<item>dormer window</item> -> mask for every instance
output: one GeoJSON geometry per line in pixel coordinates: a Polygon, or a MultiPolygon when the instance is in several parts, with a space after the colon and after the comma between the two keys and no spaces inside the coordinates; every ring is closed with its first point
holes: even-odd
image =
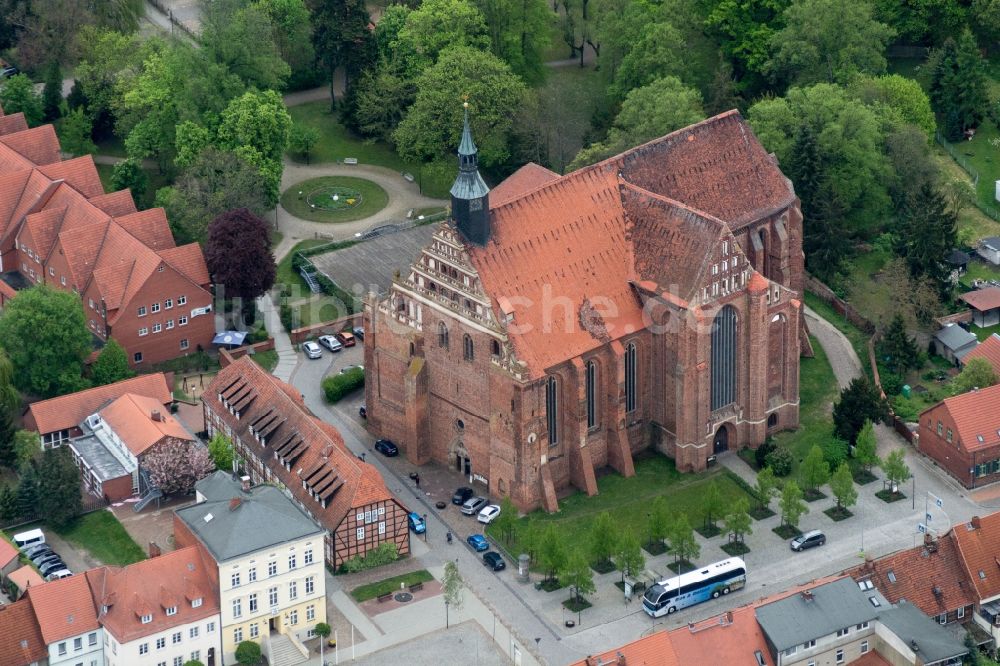
{"type": "Polygon", "coordinates": [[[197,608],[202,606],[203,600],[202,598],[196,598],[191,601],[191,604],[192,608],[197,608]]]}
{"type": "Polygon", "coordinates": [[[169,616],[173,616],[177,614],[177,608],[176,606],[166,607],[166,615],[169,616]]]}
{"type": "Polygon", "coordinates": [[[146,615],[141,616],[141,623],[144,624],[148,624],[152,622],[152,615],[148,614],[146,615]]]}

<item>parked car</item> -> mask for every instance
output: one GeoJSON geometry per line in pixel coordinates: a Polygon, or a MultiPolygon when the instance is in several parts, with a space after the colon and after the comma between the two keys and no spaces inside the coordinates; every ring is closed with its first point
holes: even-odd
{"type": "Polygon", "coordinates": [[[322,351],[320,347],[316,342],[310,341],[303,343],[302,348],[306,356],[311,359],[318,359],[322,357],[322,351]]]}
{"type": "Polygon", "coordinates": [[[462,505],[461,512],[466,515],[475,515],[489,502],[485,497],[477,496],[468,500],[462,505]]]}
{"type": "Polygon", "coordinates": [[[54,551],[49,547],[46,547],[33,552],[29,559],[36,565],[41,561],[55,555],[54,551]]]}
{"type": "Polygon", "coordinates": [[[388,457],[394,457],[398,455],[399,451],[397,445],[390,440],[386,439],[380,439],[375,442],[374,448],[377,451],[388,457]]]}
{"type": "Polygon", "coordinates": [[[353,327],[353,333],[356,338],[361,341],[364,341],[364,331],[363,327],[353,327]]]}
{"type": "Polygon", "coordinates": [[[361,405],[359,408],[359,412],[358,412],[360,417],[366,419],[367,417],[367,412],[366,405],[361,405]]]}
{"type": "Polygon", "coordinates": [[[343,346],[334,336],[328,335],[318,337],[318,343],[332,352],[338,352],[342,350],[343,346]]]}
{"type": "Polygon", "coordinates": [[[407,517],[408,519],[409,528],[419,535],[426,532],[426,525],[424,520],[421,515],[415,512],[410,512],[407,517]]]}
{"type": "Polygon", "coordinates": [[[506,567],[505,562],[500,554],[494,551],[488,551],[483,556],[484,565],[490,568],[494,571],[503,571],[506,567]]]}
{"type": "Polygon", "coordinates": [[[500,513],[501,509],[498,505],[488,505],[481,510],[478,515],[477,520],[482,523],[487,524],[491,523],[500,513]]]}
{"type": "Polygon", "coordinates": [[[51,574],[67,568],[67,565],[59,558],[55,558],[57,559],[46,562],[39,566],[39,570],[44,578],[51,574]]]}
{"type": "Polygon", "coordinates": [[[21,72],[16,66],[10,65],[5,65],[0,72],[0,78],[9,78],[15,76],[21,72]]]}
{"type": "Polygon", "coordinates": [[[51,550],[50,546],[47,543],[41,542],[28,546],[22,550],[23,554],[29,558],[29,559],[39,552],[43,550],[51,550]]]}
{"type": "Polygon", "coordinates": [[[340,374],[345,374],[353,370],[357,369],[364,370],[364,365],[349,365],[339,370],[340,374]]]}
{"type": "Polygon", "coordinates": [[[824,533],[819,530],[812,530],[801,535],[791,540],[790,545],[791,550],[796,551],[800,551],[817,546],[821,546],[825,544],[826,538],[824,533]]]}
{"type": "Polygon", "coordinates": [[[13,538],[15,545],[23,551],[25,551],[29,548],[41,544],[45,544],[45,539],[44,534],[41,529],[35,529],[20,533],[15,534],[13,538]]]}
{"type": "Polygon", "coordinates": [[[69,569],[65,568],[49,574],[45,579],[49,581],[56,580],[72,576],[74,574],[69,569]]]}
{"type": "Polygon", "coordinates": [[[353,333],[346,331],[342,331],[337,334],[337,339],[346,347],[356,346],[356,341],[353,333]]]}
{"type": "Polygon", "coordinates": [[[467,543],[477,552],[481,552],[489,550],[489,545],[485,537],[481,534],[472,534],[467,539],[467,543]]]}
{"type": "Polygon", "coordinates": [[[463,505],[468,500],[473,497],[474,493],[473,489],[466,487],[459,487],[455,492],[452,498],[452,503],[456,505],[463,505]]]}
{"type": "Polygon", "coordinates": [[[44,575],[46,569],[52,564],[58,564],[62,566],[65,566],[61,558],[57,554],[53,553],[46,557],[34,563],[44,575]]]}

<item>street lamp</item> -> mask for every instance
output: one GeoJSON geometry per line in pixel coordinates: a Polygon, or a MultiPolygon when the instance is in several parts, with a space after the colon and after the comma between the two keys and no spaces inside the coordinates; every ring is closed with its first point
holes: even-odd
{"type": "Polygon", "coordinates": [[[427,517],[427,513],[423,514],[424,525],[425,529],[424,528],[424,533],[425,543],[427,543],[428,538],[427,534],[428,526],[427,517]]]}

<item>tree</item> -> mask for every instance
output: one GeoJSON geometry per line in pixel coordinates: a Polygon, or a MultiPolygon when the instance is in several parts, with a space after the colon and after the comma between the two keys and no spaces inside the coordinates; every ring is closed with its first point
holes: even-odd
{"type": "Polygon", "coordinates": [[[878,76],[858,76],[850,83],[849,90],[853,95],[867,105],[882,103],[897,113],[901,122],[919,127],[928,141],[932,139],[936,130],[936,122],[928,95],[916,80],[896,74],[878,76]]]}
{"type": "Polygon", "coordinates": [[[194,484],[212,472],[214,468],[214,464],[207,448],[193,442],[175,439],[169,439],[144,457],[144,467],[149,471],[151,483],[161,490],[164,495],[188,493],[194,488],[194,484]]]}
{"type": "Polygon", "coordinates": [[[502,498],[500,504],[500,514],[494,519],[491,529],[505,541],[508,545],[512,542],[518,517],[518,510],[508,495],[502,498]]]}
{"type": "Polygon", "coordinates": [[[14,382],[19,389],[45,398],[81,390],[86,384],[82,377],[83,363],[92,348],[91,336],[86,327],[84,312],[79,297],[72,293],[53,290],[43,284],[21,291],[7,303],[0,317],[0,345],[7,353],[15,370],[14,382]]]}
{"type": "Polygon", "coordinates": [[[437,63],[427,69],[416,81],[417,94],[413,104],[393,134],[400,155],[406,159],[430,160],[455,152],[462,130],[462,96],[468,96],[470,107],[470,122],[482,165],[489,167],[503,163],[509,157],[509,143],[513,120],[525,93],[524,85],[507,65],[491,54],[466,47],[452,47],[442,52],[437,63]]]}
{"type": "Polygon", "coordinates": [[[609,512],[601,512],[593,521],[590,530],[590,560],[594,565],[599,567],[610,562],[617,547],[617,528],[609,512]]]}
{"type": "Polygon", "coordinates": [[[714,528],[716,520],[721,516],[725,509],[725,501],[722,496],[717,482],[712,480],[709,484],[702,502],[702,507],[705,513],[705,526],[714,528]]]}
{"type": "MultiPolygon", "coordinates": [[[[938,187],[941,180],[941,169],[931,155],[931,148],[926,136],[921,129],[914,125],[906,124],[886,134],[884,150],[893,175],[888,184],[888,190],[894,206],[899,209],[904,207],[909,196],[914,192],[925,186],[938,187]]],[[[945,195],[949,210],[953,201],[945,195]]]]}
{"type": "Polygon", "coordinates": [[[310,162],[310,157],[313,149],[320,138],[320,131],[315,127],[298,124],[293,124],[289,132],[288,147],[291,152],[304,156],[308,165],[310,162]]]}
{"type": "Polygon", "coordinates": [[[368,70],[362,74],[354,89],[354,129],[364,136],[384,141],[391,141],[393,133],[405,116],[416,95],[416,88],[413,81],[393,72],[389,66],[381,62],[377,67],[368,70]]]}
{"type": "Polygon", "coordinates": [[[627,149],[704,119],[701,95],[694,89],[687,87],[677,78],[668,76],[631,91],[627,94],[621,108],[605,140],[591,145],[581,151],[569,166],[571,170],[599,161],[627,149]]]}
{"type": "Polygon", "coordinates": [[[737,85],[748,98],[755,96],[765,85],[765,71],[771,59],[773,35],[784,27],[785,17],[784,11],[792,0],[721,0],[714,3],[706,21],[706,27],[719,38],[721,50],[733,64],[737,85]]]}
{"type": "Polygon", "coordinates": [[[41,96],[35,91],[33,81],[25,74],[19,74],[5,80],[0,86],[0,105],[8,115],[20,112],[24,114],[25,119],[30,128],[40,125],[44,120],[44,113],[41,96]]]}
{"type": "Polygon", "coordinates": [[[824,484],[829,480],[830,475],[829,464],[824,460],[823,452],[820,446],[814,445],[803,461],[801,469],[802,487],[809,492],[815,490],[820,486],[824,484]]]}
{"type": "Polygon", "coordinates": [[[614,558],[617,566],[622,571],[622,583],[627,575],[634,577],[645,567],[645,558],[642,553],[641,547],[638,539],[631,530],[627,530],[619,537],[614,558]]]}
{"type": "Polygon", "coordinates": [[[957,41],[949,37],[941,47],[932,52],[924,68],[929,74],[929,88],[931,104],[947,139],[951,141],[961,140],[964,130],[979,126],[989,105],[988,78],[986,66],[972,33],[966,28],[957,41]]]}
{"type": "Polygon", "coordinates": [[[745,535],[752,534],[752,520],[749,514],[749,500],[745,498],[740,498],[734,504],[730,512],[726,517],[725,522],[726,530],[729,535],[730,542],[744,542],[745,535]]]}
{"type": "Polygon", "coordinates": [[[24,469],[35,459],[39,457],[42,451],[40,436],[37,432],[26,430],[18,430],[14,436],[14,448],[16,459],[17,469],[24,469]]]}
{"type": "Polygon", "coordinates": [[[0,520],[8,521],[19,517],[18,513],[17,494],[15,489],[9,485],[0,486],[0,520]]]}
{"type": "Polygon", "coordinates": [[[583,600],[583,595],[592,593],[596,591],[593,579],[593,572],[584,555],[575,550],[568,558],[563,568],[560,572],[560,582],[572,589],[573,598],[579,603],[583,600]]]}
{"type": "Polygon", "coordinates": [[[91,367],[91,381],[94,386],[99,386],[113,383],[133,377],[137,374],[129,367],[128,360],[125,350],[117,341],[112,338],[106,344],[91,367]]]}
{"type": "Polygon", "coordinates": [[[203,662],[200,661],[195,659],[193,659],[185,662],[184,662],[183,666],[204,666],[203,662]]]}
{"type": "Polygon", "coordinates": [[[235,453],[232,440],[221,431],[217,430],[209,441],[208,448],[209,455],[215,465],[216,469],[224,471],[235,471],[234,465],[235,453]]]}
{"type": "MultiPolygon", "coordinates": [[[[544,0],[527,0],[520,2],[506,2],[491,0],[477,0],[477,5],[486,24],[490,48],[494,55],[508,63],[516,74],[528,83],[537,84],[544,78],[543,50],[547,45],[553,13],[544,0]]],[[[424,9],[424,2],[415,14],[424,9]]]]}
{"type": "Polygon", "coordinates": [[[8,355],[0,348],[0,408],[13,411],[20,406],[21,401],[21,397],[15,386],[14,379],[14,367],[8,355]]]}
{"type": "Polygon", "coordinates": [[[854,452],[854,456],[864,471],[869,472],[871,468],[880,465],[881,462],[877,454],[877,441],[873,425],[871,420],[866,419],[857,435],[854,452]]]}
{"type": "Polygon", "coordinates": [[[221,214],[213,220],[208,229],[208,236],[205,246],[205,259],[214,283],[225,287],[224,295],[225,299],[240,298],[244,315],[252,314],[254,300],[268,291],[275,284],[276,266],[270,247],[270,230],[266,222],[246,208],[242,208],[221,214]]]}
{"type": "Polygon", "coordinates": [[[57,61],[53,61],[46,67],[44,85],[42,95],[42,104],[44,120],[47,122],[53,122],[61,116],[61,108],[63,99],[62,88],[63,83],[61,70],[57,61]]]}
{"type": "Polygon", "coordinates": [[[791,473],[793,464],[793,456],[790,450],[786,446],[780,445],[774,448],[766,457],[766,464],[767,468],[771,469],[776,477],[784,477],[791,473]]]}
{"type": "Polygon", "coordinates": [[[320,622],[315,625],[314,630],[314,634],[320,637],[320,646],[321,658],[320,663],[325,665],[324,654],[324,650],[328,637],[332,634],[332,629],[330,625],[324,622],[320,622]]]}
{"type": "Polygon", "coordinates": [[[374,56],[373,37],[369,30],[370,18],[363,0],[315,0],[310,6],[313,16],[313,44],[317,59],[322,62],[329,76],[331,96],[331,113],[336,107],[336,97],[334,93],[335,73],[339,68],[344,67],[348,89],[374,56]]]}
{"type": "Polygon", "coordinates": [[[568,555],[563,538],[558,534],[553,525],[549,525],[542,534],[537,547],[539,562],[545,573],[545,579],[550,580],[555,579],[559,571],[564,570],[568,555]]]}
{"type": "Polygon", "coordinates": [[[256,0],[254,4],[268,16],[272,27],[272,37],[281,57],[288,65],[291,71],[288,87],[293,90],[304,80],[313,80],[313,72],[315,61],[315,53],[312,47],[312,21],[308,7],[303,0],[256,0]]]}
{"type": "Polygon", "coordinates": [[[463,592],[464,582],[460,575],[456,563],[449,561],[445,563],[442,584],[446,610],[446,629],[450,626],[448,614],[450,608],[460,609],[463,602],[463,592]]]}
{"type": "Polygon", "coordinates": [[[848,458],[849,445],[846,441],[834,436],[826,439],[821,442],[820,446],[823,452],[823,458],[831,469],[835,469],[848,458]]]}
{"type": "Polygon", "coordinates": [[[796,528],[802,515],[807,512],[808,508],[802,500],[803,496],[802,492],[794,480],[790,480],[785,483],[779,502],[781,514],[781,524],[796,528]]]}
{"type": "Polygon", "coordinates": [[[649,544],[662,543],[668,535],[670,531],[670,509],[665,498],[660,496],[655,499],[650,507],[648,529],[649,531],[649,544]]]}
{"type": "Polygon", "coordinates": [[[870,2],[863,0],[844,2],[840,0],[796,0],[784,12],[785,26],[770,39],[774,55],[766,68],[776,77],[800,85],[824,82],[846,82],[859,73],[881,74],[886,70],[885,48],[895,33],[890,27],[874,19],[870,2]]]}
{"type": "Polygon", "coordinates": [[[950,278],[951,269],[945,260],[949,252],[956,246],[957,240],[956,234],[957,218],[950,210],[946,198],[929,183],[925,183],[911,194],[901,212],[900,242],[896,250],[906,261],[914,278],[925,276],[933,280],[942,300],[948,300],[953,288],[950,278]]]}
{"type": "Polygon", "coordinates": [[[682,513],[677,517],[672,526],[669,538],[674,554],[674,558],[675,564],[679,565],[681,561],[691,562],[700,556],[700,546],[695,538],[694,533],[686,515],[682,513]]]}
{"type": "Polygon", "coordinates": [[[763,509],[769,509],[770,502],[775,495],[779,492],[779,483],[770,467],[763,467],[757,474],[757,478],[755,487],[756,495],[763,509]]]}
{"type": "MultiPolygon", "coordinates": [[[[406,16],[405,24],[397,35],[395,47],[417,54],[421,70],[436,62],[446,49],[462,46],[481,51],[490,47],[490,42],[485,18],[477,6],[468,0],[426,0],[406,16]]],[[[494,50],[494,54],[498,59],[503,57],[494,50]]]]}
{"type": "Polygon", "coordinates": [[[229,102],[222,114],[218,134],[219,144],[223,149],[235,150],[242,146],[251,146],[266,159],[280,162],[288,143],[288,136],[292,123],[291,118],[279,93],[274,90],[251,90],[229,102]]]}
{"type": "Polygon", "coordinates": [[[951,0],[924,0],[920,2],[898,2],[894,0],[875,0],[875,11],[877,16],[896,30],[899,43],[910,44],[940,43],[946,36],[957,34],[969,21],[968,11],[966,6],[971,3],[951,0]]]}
{"type": "Polygon", "coordinates": [[[882,464],[882,469],[885,474],[886,479],[895,492],[899,485],[910,478],[911,474],[910,470],[905,461],[905,451],[901,448],[897,448],[890,452],[886,457],[882,464]]]}
{"type": "Polygon", "coordinates": [[[953,381],[952,387],[955,394],[965,393],[977,388],[986,388],[997,384],[1000,380],[989,361],[983,357],[969,359],[960,373],[953,381]]]}
{"type": "Polygon", "coordinates": [[[97,153],[97,147],[91,137],[93,128],[91,119],[85,112],[83,108],[77,108],[68,112],[58,127],[58,133],[62,151],[77,156],[97,153]]]}
{"type": "Polygon", "coordinates": [[[17,469],[17,453],[15,443],[15,427],[13,423],[11,411],[4,409],[0,409],[0,466],[15,470],[17,469]]]}
{"type": "Polygon", "coordinates": [[[920,353],[915,340],[908,335],[905,323],[901,314],[897,313],[883,333],[879,345],[879,351],[886,365],[896,374],[903,375],[909,369],[918,367],[920,353]]]}
{"type": "Polygon", "coordinates": [[[208,223],[222,213],[244,207],[261,216],[269,209],[266,195],[262,190],[259,170],[234,153],[208,148],[179,176],[173,187],[163,188],[157,192],[156,204],[165,208],[175,234],[180,240],[189,241],[206,239],[208,223]]]}
{"type": "Polygon", "coordinates": [[[113,168],[110,183],[112,190],[117,191],[126,189],[130,190],[134,201],[142,208],[141,203],[148,189],[149,179],[146,173],[142,168],[139,161],[129,158],[115,164],[113,168]]]}
{"type": "Polygon", "coordinates": [[[223,65],[231,72],[237,75],[247,87],[265,90],[283,89],[291,71],[289,65],[283,60],[275,39],[276,30],[267,12],[257,4],[248,4],[235,0],[211,0],[201,3],[201,20],[202,28],[199,41],[215,61],[223,65]]]}
{"type": "Polygon", "coordinates": [[[853,476],[852,475],[848,463],[842,462],[830,479],[830,487],[836,499],[838,509],[848,509],[857,502],[858,493],[854,486],[853,476]]]}
{"type": "Polygon", "coordinates": [[[848,387],[842,390],[839,401],[835,404],[833,409],[834,431],[836,436],[855,444],[858,433],[866,421],[884,421],[888,414],[888,404],[871,381],[863,375],[852,380],[848,387]]]}
{"type": "Polygon", "coordinates": [[[670,22],[648,22],[643,28],[637,39],[623,58],[614,75],[614,81],[609,92],[614,99],[623,99],[630,91],[647,85],[658,79],[670,76],[678,79],[684,75],[685,63],[678,45],[683,44],[683,39],[678,30],[670,22]]]}
{"type": "Polygon", "coordinates": [[[60,528],[68,526],[82,511],[82,499],[81,476],[68,447],[58,447],[45,450],[38,465],[38,490],[37,505],[38,511],[51,525],[60,528]]]}
{"type": "Polygon", "coordinates": [[[235,657],[238,663],[244,666],[255,666],[261,661],[262,653],[260,645],[252,640],[245,640],[239,643],[235,651],[235,657]]]}

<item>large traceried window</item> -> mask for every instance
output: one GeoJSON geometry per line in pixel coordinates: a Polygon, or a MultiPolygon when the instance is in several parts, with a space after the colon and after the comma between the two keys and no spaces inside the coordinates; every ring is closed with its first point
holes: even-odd
{"type": "Polygon", "coordinates": [[[734,402],[736,398],[737,368],[737,336],[738,316],[734,307],[726,305],[714,319],[711,331],[711,410],[715,410],[734,402]]]}
{"type": "Polygon", "coordinates": [[[597,364],[593,361],[589,361],[586,367],[586,398],[587,424],[588,428],[593,428],[598,425],[597,404],[597,364]]]}
{"type": "Polygon", "coordinates": [[[549,445],[555,445],[558,441],[558,383],[555,377],[550,376],[547,381],[546,386],[546,412],[547,426],[549,437],[549,445]]]}
{"type": "Polygon", "coordinates": [[[635,410],[637,405],[636,394],[637,362],[637,349],[635,343],[630,343],[626,346],[625,355],[625,402],[626,412],[631,412],[635,410]]]}

